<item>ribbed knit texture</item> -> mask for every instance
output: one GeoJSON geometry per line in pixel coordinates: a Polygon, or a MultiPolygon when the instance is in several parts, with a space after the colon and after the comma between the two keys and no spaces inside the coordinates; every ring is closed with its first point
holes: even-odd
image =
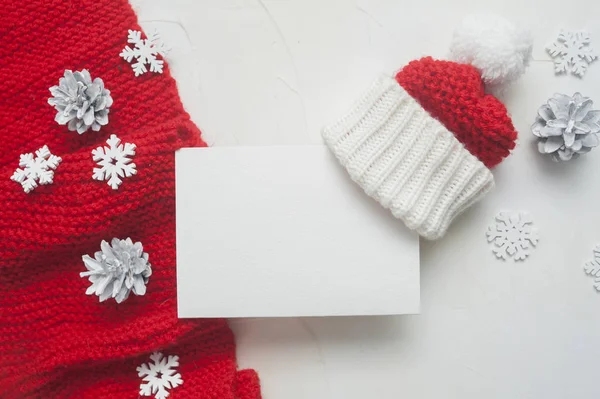
{"type": "Polygon", "coordinates": [[[480,73],[473,66],[447,61],[441,61],[426,57],[411,62],[396,74],[396,79],[405,90],[426,110],[445,125],[466,148],[489,168],[494,167],[506,157],[514,147],[517,134],[505,107],[500,101],[493,96],[485,93],[480,73]]]}
{"type": "Polygon", "coordinates": [[[178,320],[176,307],[174,151],[183,146],[203,146],[199,132],[183,109],[167,66],[163,75],[149,73],[137,78],[119,54],[126,42],[128,29],[142,30],[126,0],[43,0],[18,1],[0,0],[0,89],[3,95],[0,101],[0,285],[0,399],[41,398],[138,398],[140,380],[135,368],[146,361],[152,350],[179,356],[183,385],[172,390],[169,399],[259,399],[258,376],[252,371],[236,372],[234,337],[224,320],[178,320]],[[90,281],[78,276],[85,268],[80,257],[99,250],[101,241],[115,237],[141,241],[149,254],[153,272],[145,296],[130,296],[122,305],[110,300],[99,304],[98,297],[84,295],[90,281]],[[80,135],[54,122],[55,110],[47,104],[48,88],[57,83],[65,69],[80,70],[87,67],[93,77],[101,77],[114,99],[107,127],[80,135]],[[92,180],[93,161],[90,150],[104,143],[111,134],[136,145],[137,175],[125,179],[119,190],[112,190],[106,183],[92,180]],[[51,185],[40,186],[28,195],[11,177],[22,153],[32,152],[45,145],[62,158],[51,185]]]}
{"type": "Polygon", "coordinates": [[[440,123],[426,112],[394,79],[382,76],[343,119],[335,124],[324,129],[323,134],[325,141],[355,182],[363,188],[365,192],[391,211],[394,216],[403,220],[408,227],[428,239],[435,239],[443,236],[452,220],[465,209],[480,198],[493,187],[493,176],[486,166],[474,156],[440,123]]]}

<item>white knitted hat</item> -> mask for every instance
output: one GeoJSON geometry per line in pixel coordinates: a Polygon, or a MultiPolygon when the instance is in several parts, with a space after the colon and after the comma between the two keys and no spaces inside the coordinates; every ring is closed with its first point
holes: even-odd
{"type": "Polygon", "coordinates": [[[324,129],[323,134],[324,140],[354,181],[360,185],[368,195],[374,198],[384,207],[390,209],[393,215],[427,239],[437,239],[443,235],[454,218],[488,192],[494,185],[493,176],[487,167],[461,144],[454,135],[432,116],[392,78],[382,75],[348,114],[336,123],[324,129]]]}
{"type": "Polygon", "coordinates": [[[517,134],[505,106],[485,90],[490,89],[495,91],[512,82],[523,73],[531,58],[532,40],[529,32],[498,16],[488,15],[467,17],[455,32],[451,46],[451,61],[435,60],[428,56],[411,62],[400,70],[394,77],[381,76],[346,116],[323,131],[324,140],[355,182],[369,195],[426,239],[436,239],[443,236],[454,218],[484,196],[495,185],[490,169],[500,163],[514,147],[517,134]]]}

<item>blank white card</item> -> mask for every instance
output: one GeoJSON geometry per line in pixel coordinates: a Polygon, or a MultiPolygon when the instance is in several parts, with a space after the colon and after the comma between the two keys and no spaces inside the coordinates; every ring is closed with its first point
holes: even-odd
{"type": "Polygon", "coordinates": [[[351,179],[325,147],[321,146],[275,147],[230,147],[181,149],[176,155],[177,211],[177,277],[178,313],[181,318],[228,317],[264,317],[354,315],[380,315],[418,313],[420,301],[418,237],[362,191],[351,179]]]}

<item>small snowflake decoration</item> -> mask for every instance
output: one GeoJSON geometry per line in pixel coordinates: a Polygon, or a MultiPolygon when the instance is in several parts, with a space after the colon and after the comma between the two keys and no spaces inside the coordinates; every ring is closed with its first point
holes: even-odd
{"type": "Polygon", "coordinates": [[[121,140],[117,136],[113,134],[106,142],[109,146],[99,147],[92,151],[93,160],[101,167],[93,169],[93,179],[101,181],[107,180],[107,184],[112,187],[116,191],[122,183],[122,178],[131,176],[137,173],[135,162],[131,164],[132,158],[135,154],[136,145],[129,143],[121,144],[121,140]]]}
{"type": "Polygon", "coordinates": [[[515,213],[507,212],[500,212],[495,218],[496,222],[492,225],[488,227],[487,236],[487,240],[494,243],[492,250],[496,257],[504,260],[508,257],[513,257],[515,261],[520,260],[524,260],[530,255],[531,249],[537,245],[538,239],[538,230],[531,226],[532,222],[530,215],[524,212],[515,213]]]}
{"type": "Polygon", "coordinates": [[[569,72],[582,78],[587,70],[589,64],[596,60],[598,56],[590,46],[591,39],[589,33],[582,31],[577,32],[561,31],[555,41],[546,47],[547,51],[554,60],[555,69],[555,73],[559,74],[569,72]]]}
{"type": "Polygon", "coordinates": [[[165,357],[161,352],[155,352],[150,355],[151,362],[143,364],[137,368],[139,378],[143,376],[143,381],[140,385],[140,396],[147,396],[155,395],[155,399],[165,399],[171,394],[167,391],[184,383],[180,374],[175,372],[175,368],[179,366],[179,356],[171,356],[165,357]]]}
{"type": "Polygon", "coordinates": [[[164,61],[157,59],[157,55],[166,56],[168,50],[164,44],[160,40],[158,32],[154,31],[147,39],[141,39],[141,31],[129,30],[128,39],[128,43],[134,44],[134,49],[126,45],[120,54],[120,56],[130,63],[135,60],[131,65],[136,77],[148,71],[146,64],[149,64],[150,72],[161,73],[163,72],[164,61]]]}
{"type": "Polygon", "coordinates": [[[35,158],[32,153],[22,154],[20,157],[19,168],[17,168],[11,178],[15,182],[20,183],[25,192],[28,193],[35,189],[39,185],[44,185],[53,183],[54,171],[62,160],[60,157],[52,154],[46,145],[35,152],[35,158]]]}
{"type": "Polygon", "coordinates": [[[588,262],[584,265],[584,269],[586,274],[594,279],[594,288],[600,293],[600,245],[598,245],[593,249],[594,259],[588,262]]]}

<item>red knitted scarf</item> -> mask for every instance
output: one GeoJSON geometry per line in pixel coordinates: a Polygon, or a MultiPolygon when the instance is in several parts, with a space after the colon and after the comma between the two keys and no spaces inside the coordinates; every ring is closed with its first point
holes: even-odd
{"type": "Polygon", "coordinates": [[[179,356],[183,385],[171,390],[170,398],[253,399],[261,397],[255,372],[236,370],[234,337],[224,320],[178,320],[176,306],[174,153],[179,147],[204,146],[198,131],[183,108],[166,64],[164,74],[147,73],[136,78],[128,63],[119,57],[130,29],[141,30],[135,15],[125,0],[43,0],[24,1],[0,0],[0,93],[0,149],[0,398],[137,398],[141,381],[135,368],[148,360],[152,351],[179,356]],[[99,251],[101,241],[116,238],[139,240],[150,257],[152,272],[145,296],[132,295],[120,305],[111,299],[100,303],[97,297],[84,294],[90,282],[78,275],[85,269],[81,256],[99,251]],[[50,87],[57,84],[65,69],[80,70],[86,68],[93,77],[101,77],[115,102],[109,112],[109,123],[98,132],[89,131],[80,135],[54,122],[55,111],[47,102],[50,87]],[[104,182],[92,180],[93,161],[91,150],[104,144],[111,133],[136,146],[137,175],[125,179],[117,191],[104,182]],[[63,160],[54,173],[54,184],[40,186],[27,195],[10,177],[18,166],[20,154],[33,152],[45,145],[63,160]]]}

